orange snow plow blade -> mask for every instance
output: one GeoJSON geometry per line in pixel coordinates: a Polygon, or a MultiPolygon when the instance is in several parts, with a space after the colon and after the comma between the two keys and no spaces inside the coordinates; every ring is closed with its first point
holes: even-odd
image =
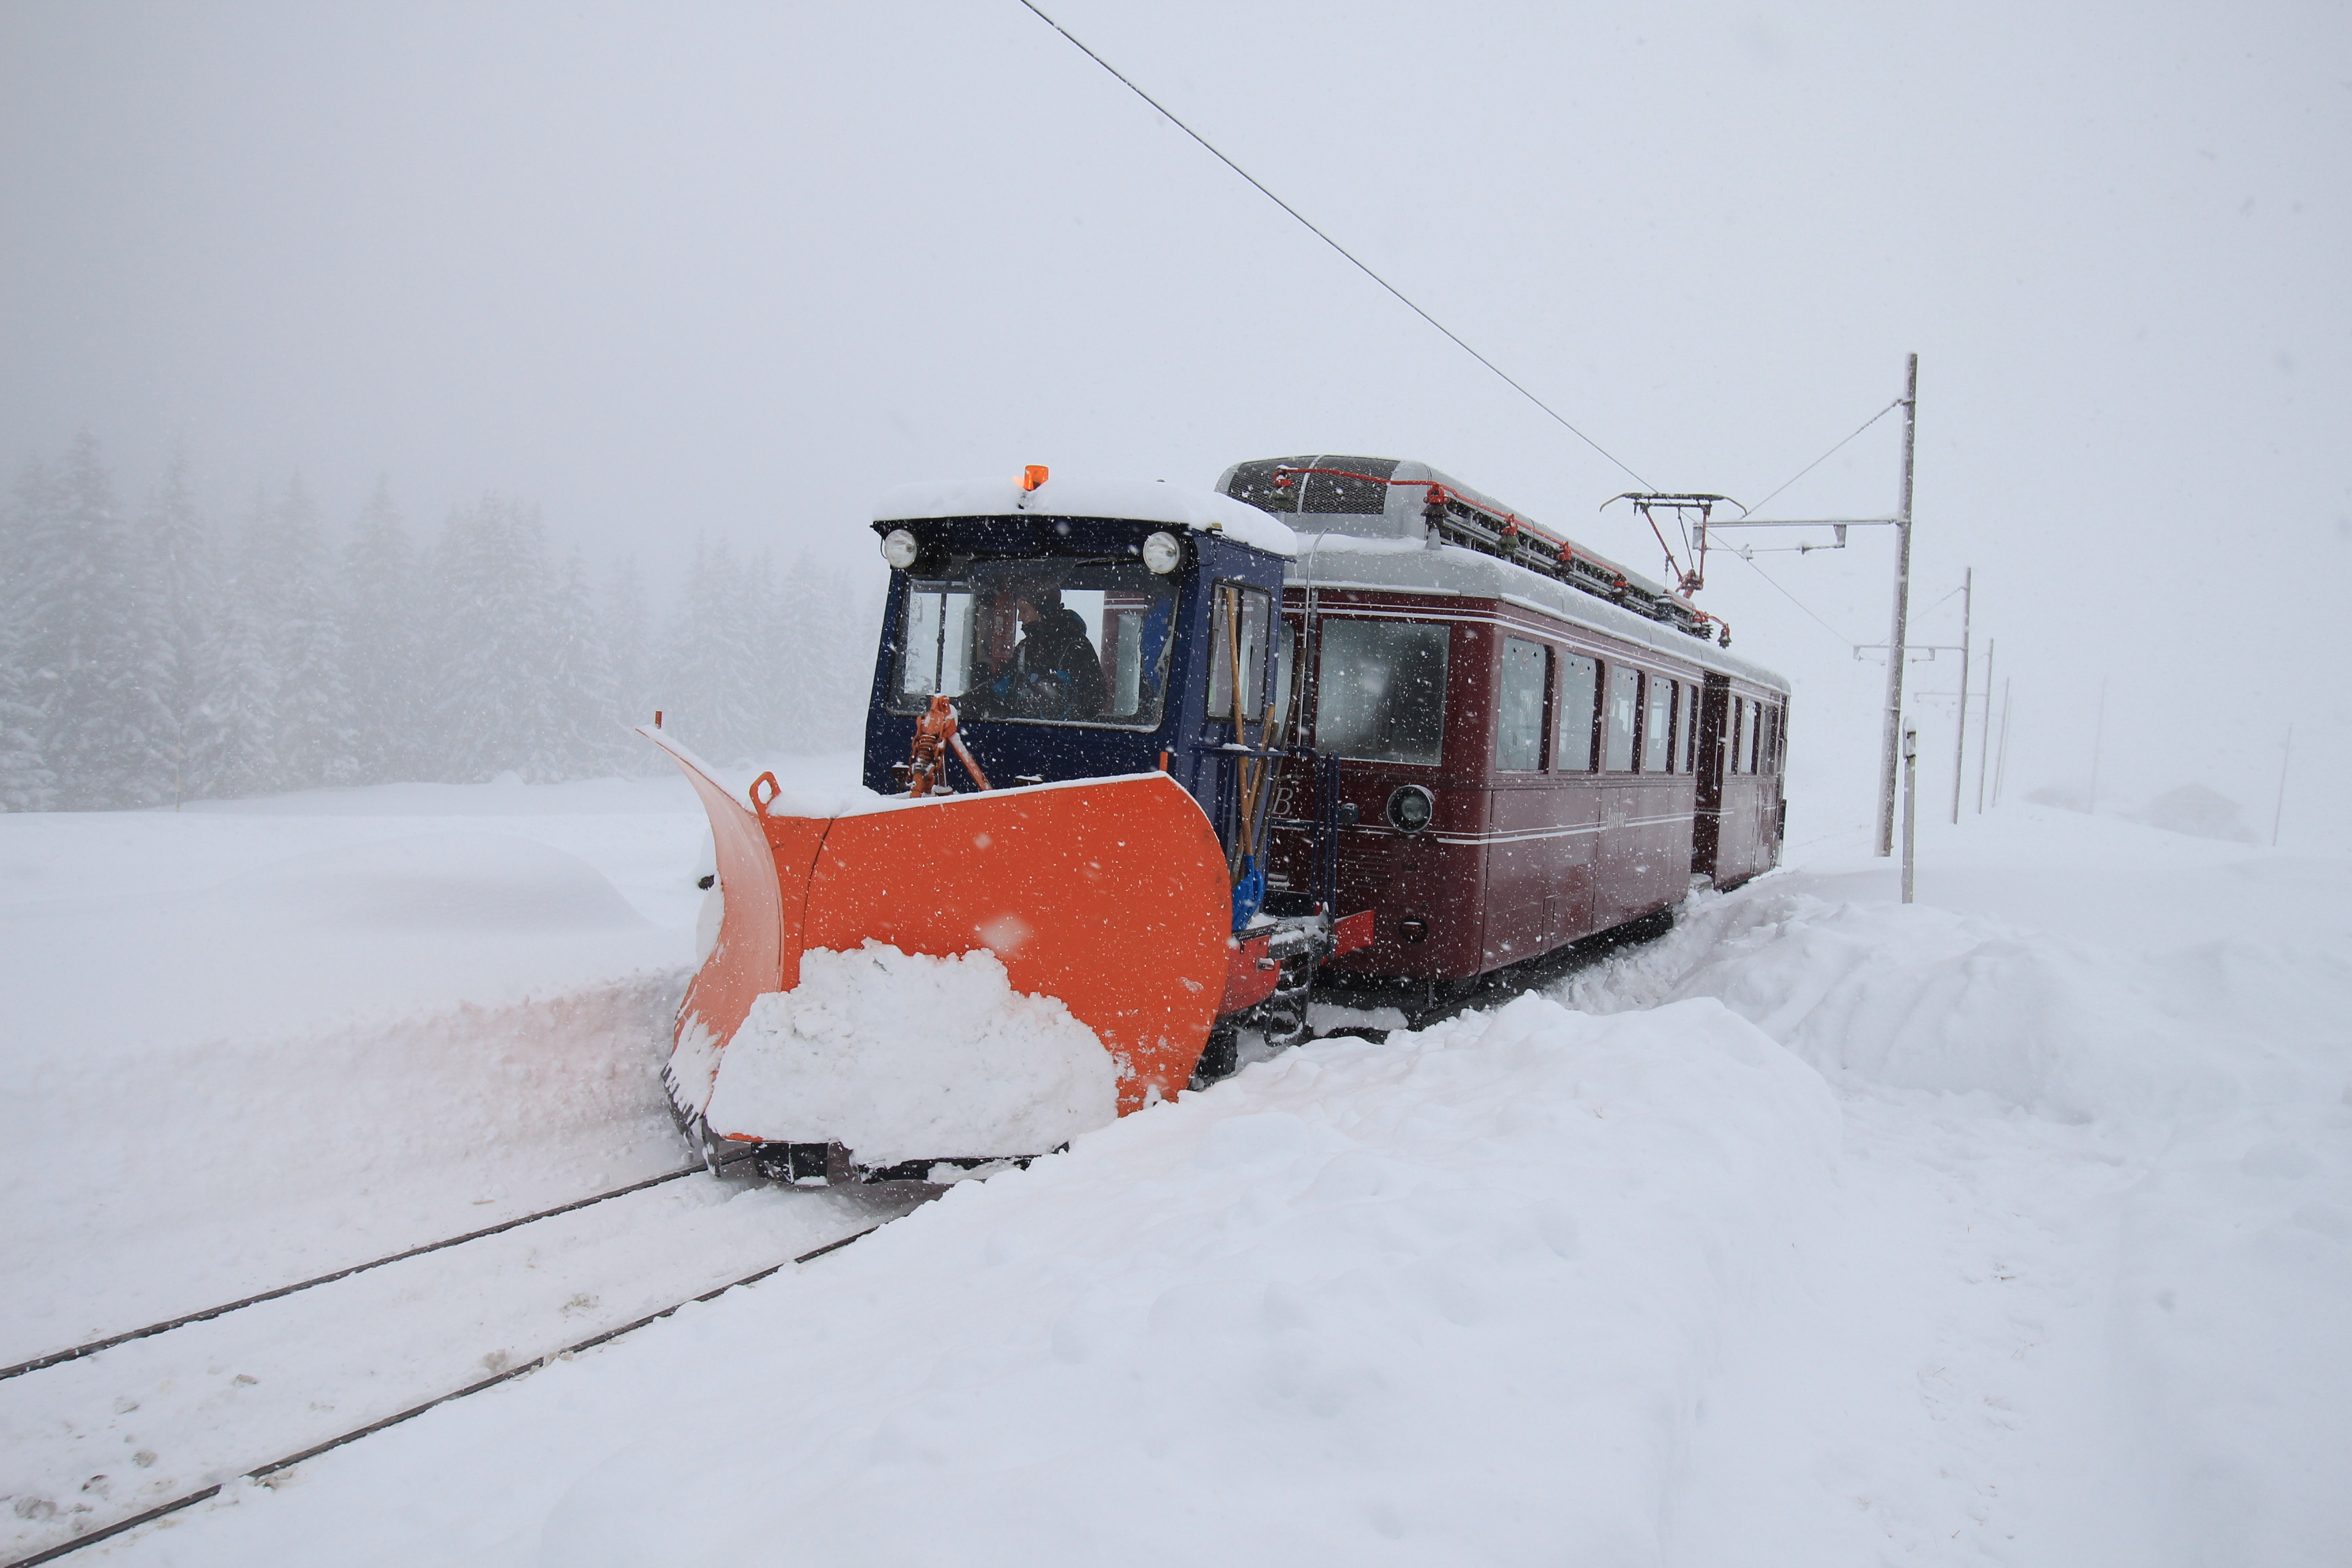
{"type": "MultiPolygon", "coordinates": [[[[1226,984],[1232,903],[1223,851],[1200,806],[1164,773],[893,802],[877,810],[831,817],[780,812],[772,774],[754,782],[749,807],[716,781],[707,766],[660,730],[638,731],[672,755],[702,801],[712,828],[725,910],[717,943],[690,986],[680,1011],[679,1043],[695,1028],[707,1032],[709,1073],[758,994],[795,988],[803,950],[854,951],[867,940],[943,958],[987,947],[1003,964],[1013,991],[1058,998],[1119,1063],[1120,1115],[1183,1089],[1204,1045],[1226,984]]],[[[707,1101],[708,1079],[685,1091],[707,1101]]]]}

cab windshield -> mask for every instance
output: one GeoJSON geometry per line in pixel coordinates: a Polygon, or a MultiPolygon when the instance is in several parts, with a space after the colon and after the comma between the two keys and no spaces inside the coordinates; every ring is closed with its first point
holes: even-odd
{"type": "Polygon", "coordinates": [[[889,708],[904,714],[922,711],[933,694],[948,694],[966,719],[1152,729],[1160,721],[1173,621],[1174,583],[1130,557],[1097,559],[1056,558],[977,562],[905,582],[899,641],[890,683],[889,708]]]}

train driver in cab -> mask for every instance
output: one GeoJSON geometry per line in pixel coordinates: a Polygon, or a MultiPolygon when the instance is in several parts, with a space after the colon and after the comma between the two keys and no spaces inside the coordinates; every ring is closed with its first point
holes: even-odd
{"type": "Polygon", "coordinates": [[[1063,605],[1060,587],[1045,580],[1014,581],[1003,591],[1012,596],[1020,631],[1019,641],[992,679],[958,700],[959,710],[967,717],[1082,720],[1100,716],[1108,695],[1100,659],[1080,615],[1063,605]]]}

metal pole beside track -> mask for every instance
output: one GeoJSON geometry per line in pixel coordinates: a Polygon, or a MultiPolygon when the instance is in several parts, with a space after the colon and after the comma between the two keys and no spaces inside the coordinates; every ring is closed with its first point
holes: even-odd
{"type": "Polygon", "coordinates": [[[2102,756],[2105,707],[2106,702],[2107,683],[2104,677],[2100,685],[2095,725],[2088,799],[2085,809],[2087,815],[2095,815],[2102,756]]]}
{"type": "Polygon", "coordinates": [[[2006,743],[2009,732],[2011,706],[2011,679],[2004,677],[2000,730],[1999,737],[1999,752],[1994,770],[1992,805],[1998,807],[2005,777],[2006,743]]]}
{"type": "Polygon", "coordinates": [[[1902,847],[1901,870],[1901,902],[1906,905],[1915,902],[1915,866],[1916,807],[1916,730],[1907,727],[1903,731],[1901,746],[1903,774],[1902,847]]]}
{"type": "Polygon", "coordinates": [[[1979,778],[1977,784],[1976,814],[1982,815],[1986,802],[1986,781],[1990,751],[1992,710],[1992,681],[1997,639],[1988,638],[1988,666],[1984,694],[1984,712],[1980,730],[1979,778]]]}
{"type": "Polygon", "coordinates": [[[2289,765],[2291,761],[2293,726],[2291,723],[2286,730],[2283,749],[2280,776],[2274,805],[2273,826],[2270,847],[2276,847],[2279,841],[2289,765]]]}
{"type": "Polygon", "coordinates": [[[1972,608],[1972,567],[1964,568],[1962,660],[1956,731],[1955,762],[1950,819],[1955,826],[1959,822],[1964,776],[1966,721],[1969,697],[1972,608]]]}
{"type": "Polygon", "coordinates": [[[1883,731],[1876,854],[1884,858],[1892,852],[1895,820],[1910,559],[1918,355],[1908,355],[1904,410],[1903,455],[1897,517],[1897,544],[1887,685],[1883,731]]]}

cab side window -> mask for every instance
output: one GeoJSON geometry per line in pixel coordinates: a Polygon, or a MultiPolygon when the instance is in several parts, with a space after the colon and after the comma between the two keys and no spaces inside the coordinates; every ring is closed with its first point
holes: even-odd
{"type": "Polygon", "coordinates": [[[1237,668],[1242,685],[1244,721],[1255,722],[1262,717],[1271,603],[1266,592],[1239,583],[1217,583],[1212,600],[1213,640],[1206,714],[1212,719],[1233,719],[1233,686],[1237,668]]]}

